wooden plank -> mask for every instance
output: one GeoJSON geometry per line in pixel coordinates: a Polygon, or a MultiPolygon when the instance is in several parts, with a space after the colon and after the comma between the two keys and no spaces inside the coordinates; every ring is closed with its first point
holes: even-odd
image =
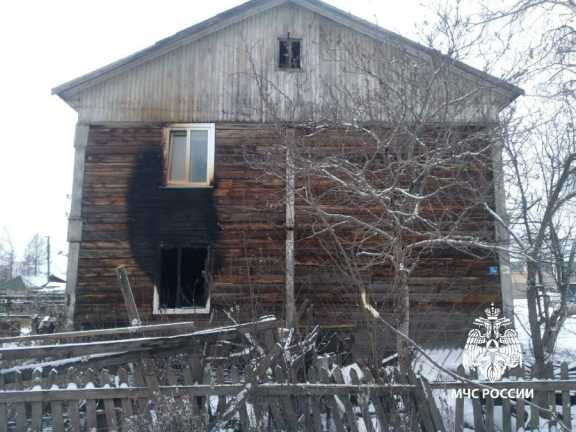
{"type": "MultiPolygon", "coordinates": [[[[118,422],[116,416],[116,412],[114,404],[114,399],[107,399],[103,400],[106,423],[109,432],[118,432],[118,422]]],[[[113,387],[114,383],[113,379],[110,375],[107,370],[102,370],[100,374],[100,384],[102,387],[109,386],[113,387]]]]}
{"type": "MultiPolygon", "coordinates": [[[[53,430],[56,432],[64,432],[63,405],[62,401],[55,400],[50,403],[50,408],[52,419],[53,430]]],[[[47,381],[48,385],[47,386],[50,392],[56,388],[59,388],[60,381],[61,381],[57,371],[53,369],[49,372],[48,380],[47,381]]]]}
{"type": "MultiPolygon", "coordinates": [[[[96,410],[97,406],[95,399],[86,397],[86,423],[88,431],[97,430],[97,414],[96,410]]],[[[87,379],[87,385],[96,386],[97,382],[94,370],[89,369],[85,372],[87,379]]],[[[94,390],[90,391],[93,392],[94,390]]]]}
{"type": "MultiPolygon", "coordinates": [[[[223,364],[221,363],[216,366],[214,380],[215,378],[214,384],[225,384],[223,364]]],[[[226,395],[218,395],[218,400],[216,414],[219,417],[223,415],[226,407],[226,395]]]]}
{"type": "MultiPolygon", "coordinates": [[[[347,423],[348,428],[354,432],[358,432],[358,428],[356,416],[354,412],[353,406],[350,400],[350,395],[343,395],[339,398],[343,404],[345,408],[345,412],[347,420],[346,425],[347,423]]],[[[345,382],[342,371],[339,367],[335,367],[332,371],[332,375],[334,379],[337,384],[344,384],[345,382]]]]}
{"type": "Polygon", "coordinates": [[[124,301],[127,310],[129,321],[132,326],[140,326],[142,323],[134,297],[132,289],[130,283],[128,273],[126,266],[122,265],[123,266],[118,266],[115,270],[117,277],[118,283],[120,287],[124,301]]]}
{"type": "MultiPolygon", "coordinates": [[[[26,432],[27,428],[26,407],[24,402],[15,402],[13,405],[15,413],[16,432],[26,432]]],[[[21,374],[17,374],[17,379],[15,383],[15,388],[20,390],[23,389],[21,374]]]]}
{"type": "MultiPolygon", "coordinates": [[[[240,424],[242,432],[251,432],[251,427],[250,421],[247,410],[246,402],[243,402],[238,409],[240,424]]],[[[232,383],[240,384],[241,383],[238,369],[236,365],[233,365],[231,369],[231,375],[232,383]]]]}
{"type": "Polygon", "coordinates": [[[530,407],[530,420],[529,425],[532,430],[539,430],[540,422],[540,411],[536,406],[538,402],[542,400],[541,395],[543,394],[534,390],[534,397],[532,400],[533,403],[530,407]]]}
{"type": "MultiPolygon", "coordinates": [[[[472,401],[473,408],[474,428],[475,432],[484,432],[486,431],[484,422],[483,418],[482,407],[479,399],[475,398],[472,401]]],[[[491,430],[487,432],[492,432],[491,430]]]]}
{"type": "MultiPolygon", "coordinates": [[[[68,401],[67,408],[68,416],[70,420],[70,426],[71,432],[80,432],[80,404],[78,399],[68,401]]],[[[66,375],[68,383],[75,383],[77,379],[77,370],[74,368],[69,368],[66,375]]]]}
{"type": "MultiPolygon", "coordinates": [[[[281,405],[287,422],[290,430],[295,430],[299,428],[299,423],[298,419],[291,395],[287,395],[280,399],[281,405]]],[[[274,373],[275,382],[280,383],[288,383],[288,378],[286,373],[281,365],[276,365],[274,373]]]]}
{"type": "Polygon", "coordinates": [[[132,327],[122,327],[106,329],[99,329],[48,334],[39,334],[24,336],[20,336],[4,338],[0,338],[0,344],[19,342],[65,340],[103,336],[114,336],[140,334],[145,334],[161,332],[174,332],[196,330],[198,326],[193,322],[179,322],[175,323],[166,323],[140,326],[136,328],[132,327]]]}
{"type": "MultiPolygon", "coordinates": [[[[570,431],[572,430],[571,405],[570,392],[566,390],[562,390],[562,418],[563,424],[566,429],[570,431]]],[[[561,377],[564,381],[568,379],[568,365],[566,362],[562,362],[561,367],[561,377]]]]}
{"type": "MultiPolygon", "coordinates": [[[[380,426],[380,430],[388,430],[389,422],[387,418],[386,412],[381,395],[377,393],[370,392],[370,397],[375,410],[378,423],[380,426]]],[[[362,371],[364,375],[364,381],[367,383],[377,383],[372,373],[368,367],[363,367],[362,371]]]]}
{"type": "MultiPolygon", "coordinates": [[[[8,415],[7,404],[5,403],[0,402],[0,432],[8,432],[8,415]]],[[[4,382],[4,378],[2,374],[0,374],[0,391],[2,391],[3,390],[5,386],[4,382]]]]}
{"type": "Polygon", "coordinates": [[[516,402],[516,430],[524,430],[524,428],[526,420],[525,401],[522,399],[518,399],[516,402]]]}
{"type": "Polygon", "coordinates": [[[140,362],[136,362],[131,365],[133,365],[133,372],[134,380],[137,385],[146,389],[146,395],[141,397],[136,397],[137,401],[139,415],[147,416],[149,415],[148,402],[148,394],[151,390],[147,388],[144,376],[144,372],[142,368],[142,364],[140,362]]]}
{"type": "Polygon", "coordinates": [[[25,347],[7,348],[0,348],[0,358],[6,360],[25,359],[48,357],[66,358],[92,354],[99,354],[123,352],[141,352],[157,350],[163,350],[187,346],[194,340],[204,340],[223,337],[240,333],[276,328],[278,322],[274,319],[266,319],[259,322],[220,327],[206,330],[202,330],[187,334],[164,337],[156,337],[94,342],[79,344],[71,344],[25,347]]]}
{"type": "Polygon", "coordinates": [[[505,432],[512,432],[512,426],[511,419],[512,421],[511,403],[509,399],[506,398],[502,400],[502,410],[503,414],[502,416],[503,420],[502,425],[502,431],[505,432]]]}
{"type": "MultiPolygon", "coordinates": [[[[371,414],[370,415],[369,405],[370,397],[366,394],[358,394],[358,402],[361,410],[362,416],[362,420],[365,426],[365,429],[369,432],[375,432],[371,414]]],[[[356,371],[353,367],[350,370],[350,378],[351,384],[356,385],[361,385],[360,380],[356,371]]]]}
{"type": "MultiPolygon", "coordinates": [[[[275,426],[275,430],[290,430],[289,426],[286,422],[284,418],[281,401],[278,397],[271,396],[266,398],[266,402],[272,415],[273,423],[275,426]]],[[[262,378],[263,383],[266,383],[269,379],[266,373],[262,378]]],[[[271,344],[273,348],[273,342],[267,345],[269,348],[271,344]]]]}
{"type": "Polygon", "coordinates": [[[486,381],[478,381],[477,383],[473,384],[458,382],[435,382],[430,384],[432,389],[458,389],[479,388],[482,386],[487,386],[491,388],[502,389],[514,388],[517,389],[533,389],[541,391],[560,391],[565,389],[571,391],[576,391],[576,380],[556,380],[552,381],[548,380],[528,380],[526,381],[498,381],[493,383],[486,381]]]}
{"type": "MultiPolygon", "coordinates": [[[[544,413],[544,417],[548,420],[549,426],[547,426],[551,429],[556,429],[557,424],[556,407],[556,390],[552,389],[542,395],[542,402],[546,408],[547,408],[555,414],[551,417],[548,413],[544,413]]],[[[551,361],[546,364],[546,375],[550,380],[554,380],[554,366],[551,361]]]]}
{"type": "Polygon", "coordinates": [[[424,393],[426,402],[428,406],[429,410],[434,426],[434,430],[437,432],[445,432],[445,429],[442,417],[439,411],[432,391],[430,386],[428,382],[424,377],[419,377],[419,383],[421,384],[422,392],[424,393]]]}
{"type": "MultiPolygon", "coordinates": [[[[346,432],[345,423],[345,412],[341,412],[340,408],[336,400],[337,395],[330,393],[324,398],[327,408],[328,407],[332,413],[332,418],[337,432],[346,432]]],[[[330,378],[328,370],[318,365],[317,368],[319,379],[322,384],[326,385],[330,382],[330,378]]],[[[343,397],[347,397],[349,395],[344,393],[343,397]]]]}
{"type": "MultiPolygon", "coordinates": [[[[128,398],[148,398],[153,396],[151,389],[145,386],[103,389],[99,388],[36,390],[16,391],[18,390],[0,391],[0,403],[65,401],[77,399],[96,400],[128,398]]],[[[353,394],[372,393],[385,395],[394,394],[407,394],[413,391],[413,387],[402,385],[372,385],[364,384],[356,387],[350,384],[338,384],[330,383],[326,384],[300,383],[281,384],[275,383],[262,383],[250,391],[259,396],[285,397],[289,395],[297,396],[347,395],[353,394]]],[[[156,387],[158,391],[179,395],[187,394],[201,397],[235,394],[242,390],[245,386],[236,384],[194,384],[196,385],[160,386],[156,387]]]]}
{"type": "Polygon", "coordinates": [[[464,419],[464,398],[460,397],[455,399],[455,420],[454,431],[457,432],[461,432],[463,431],[464,419]]]}
{"type": "MultiPolygon", "coordinates": [[[[122,398],[120,401],[122,409],[121,422],[122,430],[125,431],[128,427],[128,419],[133,416],[132,399],[122,398]]],[[[119,383],[119,387],[129,387],[129,378],[128,371],[124,368],[119,368],[118,371],[119,383]]]]}
{"type": "Polygon", "coordinates": [[[494,412],[494,401],[491,396],[487,396],[485,400],[485,418],[486,430],[490,432],[495,431],[494,412]]]}
{"type": "Polygon", "coordinates": [[[424,431],[429,432],[435,431],[433,417],[426,399],[426,394],[420,380],[415,375],[415,374],[409,371],[407,375],[408,381],[415,386],[412,399],[413,404],[411,408],[417,412],[419,421],[424,431]]]}
{"type": "MultiPolygon", "coordinates": [[[[321,411],[321,396],[311,396],[308,398],[310,406],[311,422],[313,426],[313,432],[322,432],[321,411]]],[[[308,372],[308,382],[315,384],[319,382],[319,378],[317,370],[315,367],[311,367],[308,372]]]]}
{"type": "MultiPolygon", "coordinates": [[[[189,386],[193,385],[195,381],[193,377],[193,373],[191,365],[186,365],[183,371],[184,384],[189,386]]],[[[198,416],[199,414],[198,398],[189,395],[190,399],[190,405],[193,416],[198,416]]]]}
{"type": "MultiPolygon", "coordinates": [[[[42,402],[32,402],[31,405],[31,422],[30,426],[33,431],[39,430],[38,431],[42,430],[42,424],[43,406],[42,402]]],[[[42,369],[36,369],[33,371],[32,388],[35,389],[41,389],[42,385],[42,369]]]]}

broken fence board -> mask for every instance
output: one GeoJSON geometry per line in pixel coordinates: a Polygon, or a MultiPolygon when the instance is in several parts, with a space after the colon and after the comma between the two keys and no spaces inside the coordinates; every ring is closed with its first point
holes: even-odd
{"type": "MultiPolygon", "coordinates": [[[[571,405],[570,392],[566,390],[562,390],[562,415],[563,423],[564,427],[568,429],[568,430],[572,430],[571,405]]],[[[564,380],[568,379],[568,364],[564,361],[561,366],[561,378],[564,380]]]]}

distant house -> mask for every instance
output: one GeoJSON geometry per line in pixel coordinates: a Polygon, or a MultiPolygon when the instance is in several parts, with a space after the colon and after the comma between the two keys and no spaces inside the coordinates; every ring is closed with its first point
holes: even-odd
{"type": "Polygon", "coordinates": [[[36,286],[36,285],[26,278],[22,276],[17,276],[1,284],[0,285],[0,295],[5,296],[26,296],[32,294],[32,288],[36,286]]]}
{"type": "Polygon", "coordinates": [[[33,331],[34,323],[40,319],[47,321],[62,321],[65,305],[65,280],[52,274],[48,278],[44,276],[17,276],[5,282],[0,285],[0,334],[12,336],[19,334],[23,331],[33,331]]]}
{"type": "MultiPolygon", "coordinates": [[[[114,271],[119,264],[128,267],[137,304],[144,320],[191,319],[199,323],[227,322],[229,312],[244,321],[270,312],[282,317],[287,309],[312,304],[310,320],[326,328],[357,330],[364,319],[353,293],[334,289],[340,281],[334,269],[322,266],[323,245],[307,239],[308,224],[296,229],[294,296],[286,295],[288,237],[294,233],[285,220],[287,212],[281,204],[283,182],[258,182],[262,174],[248,165],[242,149],[264,154],[279,141],[271,127],[276,121],[318,120],[332,101],[345,107],[352,99],[350,93],[330,91],[337,84],[352,89],[368,99],[389,84],[366,78],[350,69],[342,47],[354,45],[357,57],[390,71],[409,60],[411,65],[432,64],[438,53],[318,0],[253,0],[182,31],[128,57],[57,87],[52,91],[79,113],[75,139],[74,180],[68,238],[70,243],[67,282],[68,320],[77,327],[107,326],[128,322],[114,271]],[[261,101],[262,93],[250,72],[260,73],[269,84],[268,93],[292,95],[302,101],[295,109],[277,96],[278,117],[272,118],[261,101]]],[[[511,301],[508,266],[495,255],[479,260],[452,250],[430,257],[414,281],[414,322],[421,322],[421,332],[448,340],[452,331],[462,336],[463,324],[491,302],[499,303],[510,313],[511,301]],[[440,328],[448,315],[454,320],[450,325],[440,328]]],[[[460,134],[497,124],[499,112],[523,93],[519,88],[451,59],[447,75],[436,95],[445,94],[446,82],[460,105],[443,125],[458,125],[460,134]]],[[[386,314],[392,312],[387,291],[390,287],[389,272],[383,269],[372,276],[373,299],[386,314]]],[[[495,225],[486,213],[471,214],[470,229],[495,237],[495,225]]],[[[330,153],[330,143],[346,135],[334,130],[316,138],[320,149],[330,153]]],[[[396,90],[417,100],[425,92],[416,85],[396,90]]],[[[426,79],[426,72],[412,65],[408,73],[416,79],[426,79]]],[[[343,111],[338,114],[346,120],[369,121],[343,111]]],[[[497,211],[502,211],[501,190],[494,190],[497,211]]],[[[386,115],[375,111],[376,120],[385,128],[386,115]]],[[[334,211],[362,211],[353,207],[334,211]]],[[[494,146],[494,168],[499,154],[494,146]]],[[[492,175],[492,163],[484,169],[492,175]]]]}

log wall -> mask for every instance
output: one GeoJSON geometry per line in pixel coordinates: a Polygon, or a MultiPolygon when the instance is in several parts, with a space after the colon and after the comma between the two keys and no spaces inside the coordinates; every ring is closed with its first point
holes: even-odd
{"type": "MultiPolygon", "coordinates": [[[[78,327],[99,327],[126,323],[126,313],[114,271],[115,266],[125,265],[129,273],[137,305],[145,321],[184,320],[227,322],[229,313],[242,322],[269,313],[283,317],[284,281],[284,193],[282,180],[253,169],[246,162],[246,153],[264,155],[279,142],[278,132],[272,127],[254,124],[218,123],[216,129],[214,189],[178,190],[162,188],[162,128],[158,126],[118,127],[91,126],[87,148],[82,209],[83,227],[79,261],[75,322],[78,327]],[[211,293],[211,314],[156,316],[152,314],[153,291],[158,275],[159,249],[161,245],[199,244],[212,244],[215,252],[214,281],[211,293]]],[[[498,264],[496,256],[476,259],[451,250],[425,259],[412,280],[414,323],[420,340],[451,341],[456,334],[463,338],[472,321],[489,302],[500,302],[498,275],[490,275],[488,269],[498,264]]],[[[318,243],[307,239],[306,219],[302,217],[298,228],[300,210],[296,211],[296,297],[298,305],[306,299],[312,306],[301,320],[303,324],[318,323],[331,328],[352,329],[364,326],[364,319],[357,306],[357,295],[330,266],[318,243]]],[[[386,314],[390,287],[390,270],[380,269],[372,289],[373,298],[386,314]]],[[[480,231],[493,233],[493,223],[481,213],[470,223],[480,231]]]]}

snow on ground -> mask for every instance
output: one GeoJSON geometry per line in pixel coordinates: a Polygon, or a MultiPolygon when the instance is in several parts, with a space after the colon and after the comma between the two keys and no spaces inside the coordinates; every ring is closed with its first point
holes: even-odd
{"type": "MultiPolygon", "coordinates": [[[[570,316],[566,321],[559,335],[555,353],[553,357],[554,364],[558,365],[564,361],[568,362],[570,368],[576,368],[576,316],[570,316]]],[[[515,314],[514,325],[518,333],[524,356],[524,362],[528,365],[532,364],[532,352],[529,332],[527,303],[525,299],[516,299],[514,303],[515,314]]],[[[455,371],[462,363],[463,346],[459,348],[443,348],[429,349],[425,352],[438,364],[451,371],[455,371]]],[[[455,395],[453,391],[435,391],[435,398],[445,423],[448,429],[453,428],[455,395]]],[[[420,373],[430,381],[452,381],[451,377],[434,366],[420,354],[415,362],[415,372],[420,373]]],[[[464,416],[465,428],[470,427],[474,424],[471,400],[465,400],[464,416]]],[[[496,424],[502,424],[502,412],[500,406],[496,406],[494,411],[496,424]]],[[[576,406],[572,406],[573,418],[576,419],[576,406]]],[[[512,430],[516,430],[515,418],[512,418],[512,430]]],[[[540,430],[545,426],[540,423],[540,430]]],[[[462,330],[468,332],[470,328],[462,330]]]]}
{"type": "MultiPolygon", "coordinates": [[[[567,318],[558,338],[556,349],[553,359],[555,366],[564,361],[568,362],[570,368],[576,367],[576,316],[572,316],[567,318]]],[[[529,334],[528,313],[527,303],[525,299],[515,299],[514,304],[515,315],[514,322],[514,326],[518,333],[524,356],[524,362],[528,365],[532,364],[532,353],[531,342],[529,334]]],[[[462,359],[463,347],[458,347],[454,348],[439,348],[426,350],[426,353],[437,363],[448,370],[455,371],[462,363],[462,359]]],[[[430,381],[437,381],[452,380],[447,374],[439,370],[421,355],[419,355],[415,363],[415,372],[420,373],[430,381]]],[[[470,329],[463,329],[467,333],[470,329]]]]}
{"type": "MultiPolygon", "coordinates": [[[[555,364],[565,361],[572,367],[576,366],[576,316],[570,316],[566,320],[557,340],[556,350],[553,359],[555,364]]],[[[528,311],[526,299],[517,299],[514,301],[515,321],[515,327],[519,335],[519,338],[523,349],[525,362],[532,363],[532,347],[529,334],[528,311]]]]}

